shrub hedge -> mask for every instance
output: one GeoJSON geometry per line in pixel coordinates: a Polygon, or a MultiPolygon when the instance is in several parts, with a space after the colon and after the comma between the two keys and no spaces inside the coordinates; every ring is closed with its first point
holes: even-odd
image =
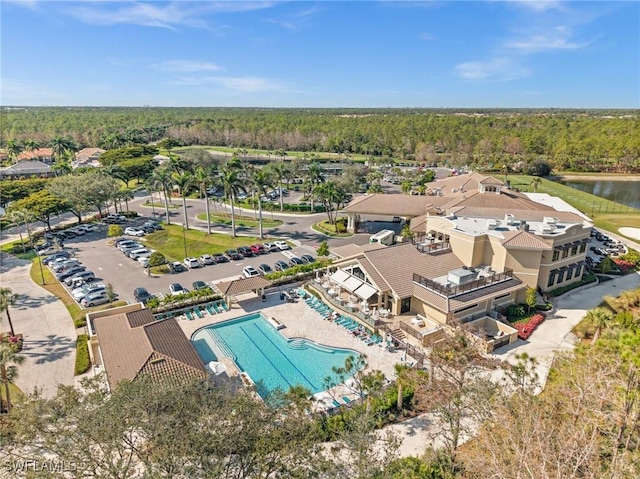
{"type": "Polygon", "coordinates": [[[524,340],[528,339],[532,335],[535,330],[545,319],[545,315],[542,313],[538,313],[531,317],[529,321],[525,323],[517,323],[513,325],[518,331],[518,337],[524,340]]]}
{"type": "Polygon", "coordinates": [[[90,369],[91,365],[88,347],[88,341],[89,337],[85,334],[82,334],[77,337],[76,350],[75,375],[79,375],[84,373],[90,369]]]}
{"type": "Polygon", "coordinates": [[[584,273],[581,281],[565,286],[558,288],[548,292],[551,296],[556,297],[561,295],[567,292],[587,284],[589,284],[597,281],[596,275],[589,273],[584,273]]]}

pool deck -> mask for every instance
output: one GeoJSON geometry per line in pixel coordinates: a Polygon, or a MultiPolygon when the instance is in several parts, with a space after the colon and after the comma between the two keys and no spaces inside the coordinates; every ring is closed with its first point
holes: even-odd
{"type": "Polygon", "coordinates": [[[340,325],[325,320],[301,299],[294,303],[290,303],[280,300],[280,292],[268,294],[264,302],[254,294],[240,295],[232,305],[229,311],[214,315],[209,315],[191,320],[182,319],[178,321],[186,336],[190,339],[194,332],[200,328],[253,313],[260,312],[267,317],[272,317],[286,326],[279,331],[289,338],[305,338],[320,344],[338,348],[352,349],[367,356],[368,370],[378,370],[384,373],[388,379],[394,379],[394,364],[401,362],[401,353],[391,353],[379,345],[368,346],[340,325]]]}

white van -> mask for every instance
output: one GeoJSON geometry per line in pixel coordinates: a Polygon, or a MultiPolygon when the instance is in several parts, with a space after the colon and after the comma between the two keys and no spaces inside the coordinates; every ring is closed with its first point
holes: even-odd
{"type": "Polygon", "coordinates": [[[391,245],[395,243],[395,232],[391,230],[383,230],[375,234],[370,237],[369,243],[379,243],[385,245],[391,245]]]}

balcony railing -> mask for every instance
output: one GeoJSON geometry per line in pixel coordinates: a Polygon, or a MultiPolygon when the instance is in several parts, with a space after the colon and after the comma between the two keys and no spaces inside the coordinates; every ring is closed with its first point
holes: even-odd
{"type": "Polygon", "coordinates": [[[472,291],[484,288],[488,286],[508,280],[513,278],[513,270],[509,268],[505,268],[504,272],[500,273],[496,273],[490,276],[485,276],[461,285],[443,284],[434,281],[415,273],[413,275],[413,281],[418,284],[430,290],[449,298],[472,291]]]}
{"type": "Polygon", "coordinates": [[[425,243],[418,243],[416,246],[417,250],[422,253],[434,253],[451,249],[449,241],[437,241],[439,242],[425,243]]]}

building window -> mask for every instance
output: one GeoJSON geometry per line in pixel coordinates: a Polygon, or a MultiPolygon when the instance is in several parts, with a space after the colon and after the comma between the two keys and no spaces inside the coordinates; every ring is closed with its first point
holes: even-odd
{"type": "Polygon", "coordinates": [[[569,251],[569,250],[570,249],[566,248],[562,250],[562,256],[560,257],[564,258],[562,259],[567,258],[569,251]]]}
{"type": "Polygon", "coordinates": [[[553,255],[552,261],[556,261],[558,260],[560,255],[560,251],[558,250],[554,250],[553,255]]]}
{"type": "Polygon", "coordinates": [[[548,280],[547,287],[549,287],[553,285],[555,281],[555,277],[557,272],[557,270],[554,270],[550,272],[548,280]]]}
{"type": "Polygon", "coordinates": [[[558,284],[564,281],[564,270],[559,270],[557,274],[557,281],[556,281],[558,284]]]}
{"type": "Polygon", "coordinates": [[[575,276],[576,278],[580,277],[583,271],[583,265],[579,265],[576,270],[575,276]]]}
{"type": "Polygon", "coordinates": [[[586,247],[587,247],[586,243],[582,243],[580,246],[579,252],[582,253],[584,253],[586,251],[586,247]]]}
{"type": "Polygon", "coordinates": [[[453,312],[456,314],[465,311],[473,309],[477,307],[478,306],[477,302],[476,304],[471,305],[464,308],[462,308],[453,312]]]}
{"type": "Polygon", "coordinates": [[[577,254],[578,250],[578,246],[576,245],[574,245],[571,249],[571,256],[573,256],[577,254]]]}
{"type": "Polygon", "coordinates": [[[568,280],[572,278],[573,272],[574,271],[573,268],[569,268],[567,271],[567,274],[565,280],[568,280]]]}

